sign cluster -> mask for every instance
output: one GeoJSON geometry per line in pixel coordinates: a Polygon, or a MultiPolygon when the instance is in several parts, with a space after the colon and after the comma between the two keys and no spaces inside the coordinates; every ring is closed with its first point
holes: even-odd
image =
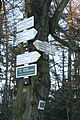
{"type": "MultiPolygon", "coordinates": [[[[16,78],[22,78],[20,77],[28,78],[26,77],[37,75],[37,64],[25,65],[31,63],[32,63],[37,61],[41,55],[36,51],[32,51],[34,52],[26,52],[23,54],[17,55],[16,64],[17,66],[22,65],[24,66],[17,67],[16,70],[16,78]]],[[[31,28],[32,27],[34,26],[34,16],[31,17],[26,19],[26,18],[18,23],[17,26],[17,32],[18,32],[16,36],[16,40],[15,44],[17,45],[23,42],[23,43],[28,41],[34,39],[34,38],[36,35],[38,31],[34,28],[31,28]],[[26,30],[29,28],[30,28],[32,29],[26,30]]]]}
{"type": "MultiPolygon", "coordinates": [[[[16,68],[16,78],[20,78],[22,77],[24,78],[24,82],[29,85],[29,76],[32,76],[37,75],[37,64],[30,64],[29,66],[29,63],[32,63],[37,62],[41,55],[37,51],[33,51],[31,52],[26,52],[22,54],[18,55],[17,56],[16,63],[17,67],[16,68]]],[[[34,16],[31,17],[26,19],[26,18],[18,23],[17,25],[17,29],[16,40],[15,45],[17,45],[23,42],[24,43],[30,40],[33,40],[37,34],[38,32],[35,28],[31,28],[34,27],[34,16]]],[[[44,42],[40,40],[35,40],[37,41],[33,42],[33,44],[37,50],[38,50],[45,53],[45,54],[50,55],[48,54],[53,55],[54,53],[54,46],[50,45],[48,42],[44,42]]],[[[44,110],[45,106],[45,101],[40,100],[38,105],[38,109],[43,110],[44,110]]]]}
{"type": "MultiPolygon", "coordinates": [[[[34,27],[34,16],[31,17],[27,18],[26,18],[18,23],[17,26],[17,32],[15,45],[17,45],[23,42],[24,43],[30,40],[33,40],[37,34],[38,32],[35,28],[31,28],[34,27]]],[[[18,65],[16,66],[23,65],[31,63],[37,62],[37,61],[40,57],[41,55],[36,51],[32,51],[34,52],[26,52],[23,54],[17,55],[16,63],[18,65]]],[[[16,77],[18,78],[28,76],[26,77],[31,76],[38,74],[37,73],[37,65],[35,64],[31,64],[33,65],[27,65],[26,68],[28,70],[25,70],[25,66],[17,67],[16,70],[16,77]],[[32,69],[34,74],[30,74],[32,73],[32,69]],[[34,66],[34,69],[31,68],[34,66]],[[26,72],[23,72],[24,71],[26,72]]],[[[34,42],[33,43],[36,49],[40,51],[46,53],[44,54],[50,55],[48,54],[53,55],[54,53],[54,46],[49,44],[48,42],[44,42],[39,40],[37,40],[34,42]]]]}

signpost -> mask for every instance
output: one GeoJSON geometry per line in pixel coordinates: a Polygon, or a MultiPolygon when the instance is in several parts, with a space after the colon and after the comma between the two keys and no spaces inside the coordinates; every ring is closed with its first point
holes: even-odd
{"type": "Polygon", "coordinates": [[[30,65],[18,67],[16,69],[16,78],[19,78],[27,76],[32,76],[37,75],[37,64],[32,64],[30,65]]]}
{"type": "Polygon", "coordinates": [[[26,18],[23,20],[17,23],[17,32],[19,32],[26,29],[30,28],[34,26],[34,16],[28,18],[26,18]]]}
{"type": "Polygon", "coordinates": [[[23,54],[17,55],[16,65],[17,64],[18,65],[31,63],[35,62],[39,59],[41,55],[36,51],[32,51],[34,52],[26,52],[23,54]]]}
{"type": "Polygon", "coordinates": [[[54,53],[54,46],[49,44],[48,42],[44,42],[39,40],[37,40],[34,42],[33,43],[37,50],[39,50],[46,53],[46,54],[50,54],[53,55],[54,53]]]}
{"type": "Polygon", "coordinates": [[[27,30],[22,31],[24,32],[17,33],[16,38],[16,44],[18,44],[22,42],[27,42],[27,41],[32,39],[36,36],[37,32],[38,31],[34,28],[27,30]]]}

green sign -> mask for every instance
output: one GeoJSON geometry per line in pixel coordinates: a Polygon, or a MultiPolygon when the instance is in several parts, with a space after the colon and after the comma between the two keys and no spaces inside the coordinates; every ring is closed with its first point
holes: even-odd
{"type": "Polygon", "coordinates": [[[45,104],[45,101],[41,100],[40,100],[38,105],[38,109],[43,110],[44,110],[46,102],[45,104]]]}
{"type": "Polygon", "coordinates": [[[37,75],[37,64],[32,64],[30,65],[18,67],[16,69],[16,78],[19,78],[27,76],[32,76],[37,75]]]}
{"type": "Polygon", "coordinates": [[[45,103],[41,102],[40,104],[40,108],[44,108],[45,107],[45,103]]]}

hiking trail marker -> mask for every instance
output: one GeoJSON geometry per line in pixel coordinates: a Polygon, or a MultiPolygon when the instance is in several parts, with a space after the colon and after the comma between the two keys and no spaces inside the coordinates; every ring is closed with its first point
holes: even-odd
{"type": "Polygon", "coordinates": [[[17,32],[19,32],[26,29],[30,28],[34,26],[34,16],[28,18],[24,18],[21,22],[20,20],[17,24],[17,32]]]}
{"type": "Polygon", "coordinates": [[[35,28],[32,28],[28,30],[25,30],[22,32],[17,33],[16,36],[16,42],[15,43],[16,45],[22,42],[26,42],[30,40],[34,39],[34,38],[38,32],[35,28]]]}
{"type": "Polygon", "coordinates": [[[16,78],[19,78],[24,77],[37,75],[37,64],[32,64],[30,65],[17,67],[16,70],[16,78]]]}
{"type": "Polygon", "coordinates": [[[55,52],[54,47],[54,46],[49,44],[48,42],[44,42],[39,40],[37,40],[34,42],[33,43],[37,50],[44,52],[45,54],[49,54],[54,55],[55,52]]]}
{"type": "Polygon", "coordinates": [[[46,102],[42,100],[39,100],[38,109],[43,110],[44,110],[46,102]]]}
{"type": "Polygon", "coordinates": [[[26,52],[23,54],[17,55],[16,64],[16,65],[20,65],[25,64],[36,62],[40,57],[41,55],[36,51],[32,51],[34,52],[26,52]]]}

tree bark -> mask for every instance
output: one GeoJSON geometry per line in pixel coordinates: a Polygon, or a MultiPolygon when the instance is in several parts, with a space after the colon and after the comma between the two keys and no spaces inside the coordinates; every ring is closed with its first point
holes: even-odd
{"type": "MultiPolygon", "coordinates": [[[[25,94],[23,91],[24,86],[22,84],[22,80],[20,80],[18,93],[16,99],[16,101],[14,107],[14,120],[44,120],[44,111],[38,109],[39,100],[43,100],[43,101],[47,102],[47,98],[49,94],[50,84],[49,68],[48,55],[45,54],[45,53],[38,51],[41,55],[41,56],[37,63],[38,68],[37,69],[38,73],[37,76],[31,77],[29,77],[29,80],[31,80],[31,85],[25,87],[25,94]],[[23,106],[25,108],[23,109],[23,106]],[[24,106],[23,105],[24,102],[24,106]],[[20,110],[22,109],[24,110],[20,110]]],[[[33,15],[35,18],[35,26],[34,26],[38,31],[38,33],[34,40],[30,41],[28,43],[28,49],[30,52],[35,50],[37,51],[32,42],[38,39],[42,41],[48,41],[49,29],[49,18],[48,14],[49,4],[49,0],[27,0],[25,1],[26,5],[26,11],[27,17],[29,17],[33,15]]]]}
{"type": "MultiPolygon", "coordinates": [[[[26,104],[29,104],[27,105],[26,105],[26,109],[22,117],[22,120],[26,119],[29,120],[44,120],[44,111],[38,110],[39,99],[40,100],[46,101],[49,93],[50,85],[49,71],[49,67],[48,56],[41,52],[39,52],[41,55],[41,57],[37,63],[38,67],[38,75],[34,77],[31,77],[31,79],[32,85],[30,86],[31,88],[28,88],[28,90],[26,100],[26,104]],[[32,88],[32,92],[31,91],[32,88]]],[[[38,39],[42,41],[47,41],[47,39],[49,32],[49,24],[48,9],[49,4],[48,0],[44,1],[46,0],[39,0],[41,1],[37,0],[39,1],[35,0],[32,0],[31,3],[31,7],[30,5],[32,13],[32,14],[35,18],[35,27],[38,31],[38,33],[35,40],[38,39]]],[[[31,41],[30,40],[28,48],[29,47],[30,49],[28,50],[32,51],[35,50],[35,49],[32,44],[34,43],[31,41]]],[[[28,15],[29,10],[27,9],[28,11],[26,11],[28,16],[31,14],[29,13],[28,15]]],[[[27,7],[27,4],[26,5],[27,7]]]]}
{"type": "MultiPolygon", "coordinates": [[[[39,100],[43,100],[43,101],[47,102],[47,98],[49,94],[50,84],[49,68],[48,55],[47,55],[42,52],[38,51],[41,55],[41,56],[37,63],[38,68],[38,72],[37,76],[31,77],[28,78],[31,80],[31,85],[26,87],[23,86],[22,81],[23,80],[18,80],[20,81],[19,86],[18,92],[15,103],[14,108],[14,119],[12,120],[44,120],[44,111],[38,109],[39,100]],[[25,88],[25,93],[24,91],[25,88]]],[[[33,44],[34,41],[38,39],[42,41],[48,41],[48,35],[53,32],[55,28],[53,28],[55,24],[55,26],[56,26],[59,20],[64,7],[66,6],[67,2],[64,1],[66,0],[62,0],[59,5],[57,10],[55,11],[56,13],[49,22],[49,16],[48,11],[49,13],[50,0],[25,0],[26,6],[26,15],[27,17],[34,16],[35,20],[35,25],[34,27],[38,30],[38,34],[37,35],[33,41],[29,41],[28,44],[28,49],[30,52],[36,50],[36,49],[33,44]],[[55,16],[58,12],[58,14],[55,18],[55,16]],[[61,3],[62,1],[62,5],[61,3]],[[49,30],[50,28],[50,32],[49,30]]]]}

